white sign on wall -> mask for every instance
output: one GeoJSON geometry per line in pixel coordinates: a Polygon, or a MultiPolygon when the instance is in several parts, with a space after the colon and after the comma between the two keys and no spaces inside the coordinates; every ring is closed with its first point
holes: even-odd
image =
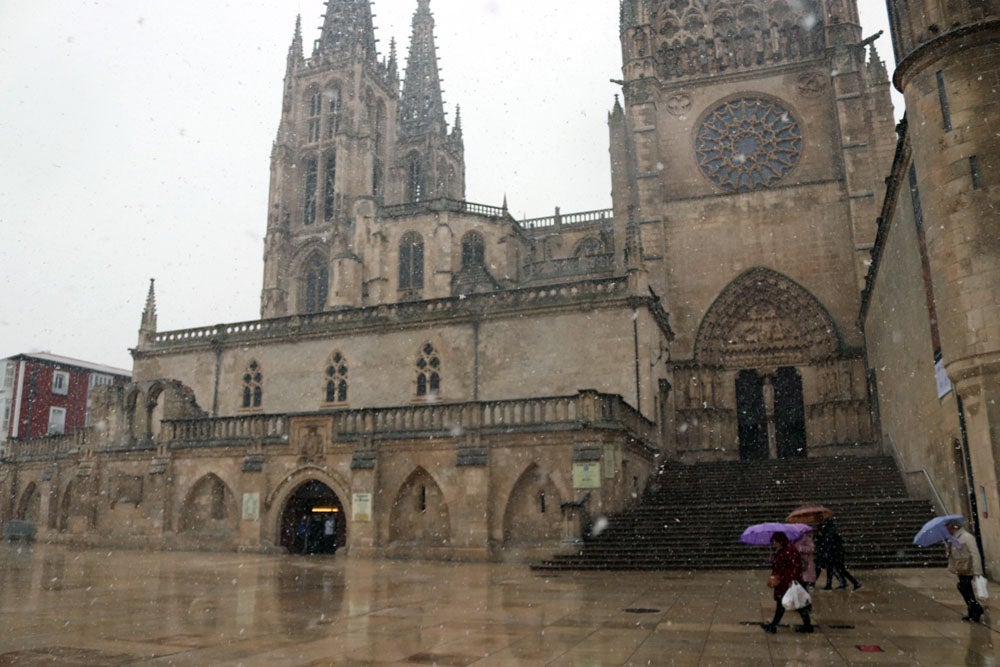
{"type": "Polygon", "coordinates": [[[372,511],[372,493],[352,493],[352,520],[366,522],[371,521],[372,511]]]}
{"type": "Polygon", "coordinates": [[[243,493],[242,514],[243,521],[259,521],[260,493],[243,493]]]}
{"type": "Polygon", "coordinates": [[[953,390],[953,386],[945,370],[943,359],[939,359],[935,364],[935,372],[937,384],[938,398],[942,398],[953,390]]]}

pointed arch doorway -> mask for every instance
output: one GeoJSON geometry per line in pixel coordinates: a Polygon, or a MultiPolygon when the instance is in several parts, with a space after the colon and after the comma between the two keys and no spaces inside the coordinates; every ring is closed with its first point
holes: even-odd
{"type": "Polygon", "coordinates": [[[290,552],[299,554],[330,553],[346,544],[346,518],[342,502],[331,488],[319,480],[308,480],[301,484],[287,499],[281,514],[280,535],[280,544],[290,552]],[[324,526],[328,518],[334,519],[335,542],[333,544],[324,534],[324,526]],[[305,531],[299,527],[304,523],[305,531]]]}

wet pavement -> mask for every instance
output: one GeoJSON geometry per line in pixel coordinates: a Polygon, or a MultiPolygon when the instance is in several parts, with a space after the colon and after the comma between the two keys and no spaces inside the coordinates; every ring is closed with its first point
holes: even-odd
{"type": "MultiPolygon", "coordinates": [[[[0,542],[0,667],[112,667],[121,665],[208,666],[440,665],[444,666],[531,665],[998,665],[997,633],[990,625],[961,622],[964,608],[952,577],[942,570],[856,571],[864,586],[859,592],[817,591],[814,596],[816,634],[800,636],[786,626],[769,636],[758,626],[774,612],[764,571],[637,573],[535,573],[520,565],[446,563],[224,553],[175,553],[76,549],[0,542]]],[[[793,611],[784,621],[799,620],[793,611]]]]}

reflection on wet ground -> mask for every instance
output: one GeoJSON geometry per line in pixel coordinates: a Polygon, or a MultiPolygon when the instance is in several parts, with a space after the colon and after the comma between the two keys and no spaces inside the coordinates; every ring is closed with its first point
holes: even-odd
{"type": "Polygon", "coordinates": [[[996,634],[990,626],[962,623],[964,608],[951,576],[940,570],[861,571],[864,588],[856,593],[818,591],[814,596],[816,635],[798,635],[786,627],[768,636],[756,624],[769,619],[773,606],[763,572],[635,573],[534,573],[521,565],[461,564],[222,553],[177,553],[77,550],[50,545],[0,544],[0,667],[112,667],[121,665],[242,666],[407,665],[829,665],[875,663],[882,665],[997,665],[996,634]]]}

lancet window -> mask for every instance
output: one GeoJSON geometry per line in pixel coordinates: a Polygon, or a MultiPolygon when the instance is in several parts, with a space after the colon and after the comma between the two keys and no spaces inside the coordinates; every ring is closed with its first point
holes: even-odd
{"type": "Polygon", "coordinates": [[[414,153],[409,156],[408,163],[407,198],[409,202],[418,202],[423,201],[426,197],[426,177],[423,160],[419,155],[414,153]]]}
{"type": "Polygon", "coordinates": [[[310,225],[315,222],[317,201],[318,161],[316,157],[306,158],[305,165],[305,198],[304,205],[303,224],[310,225]]]}
{"type": "Polygon", "coordinates": [[[307,263],[304,278],[304,313],[321,312],[326,306],[329,290],[329,270],[322,258],[315,257],[307,263]]]}
{"type": "Polygon", "coordinates": [[[339,88],[335,87],[327,92],[328,99],[326,125],[326,139],[333,139],[338,131],[341,117],[341,94],[339,88]]]}
{"type": "Polygon", "coordinates": [[[331,152],[325,157],[324,174],[324,220],[329,221],[334,217],[335,211],[335,186],[337,165],[335,152],[331,152]]]}
{"type": "Polygon", "coordinates": [[[417,373],[416,394],[418,398],[435,397],[440,393],[441,374],[441,363],[438,355],[432,344],[426,343],[422,348],[416,366],[417,373]]]}
{"type": "Polygon", "coordinates": [[[423,288],[424,270],[424,248],[422,238],[417,232],[407,232],[401,239],[399,249],[399,290],[418,290],[423,288]]]}

